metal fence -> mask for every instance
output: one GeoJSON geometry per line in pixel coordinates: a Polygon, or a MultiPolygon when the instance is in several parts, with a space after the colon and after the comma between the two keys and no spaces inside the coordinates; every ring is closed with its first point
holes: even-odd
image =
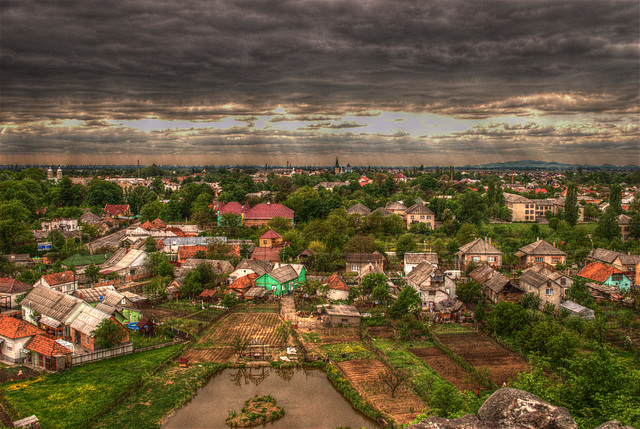
{"type": "Polygon", "coordinates": [[[101,360],[106,359],[113,357],[132,353],[134,349],[133,343],[129,342],[116,347],[110,349],[100,350],[86,354],[82,355],[76,355],[72,356],[72,364],[73,366],[82,364],[101,360]]]}

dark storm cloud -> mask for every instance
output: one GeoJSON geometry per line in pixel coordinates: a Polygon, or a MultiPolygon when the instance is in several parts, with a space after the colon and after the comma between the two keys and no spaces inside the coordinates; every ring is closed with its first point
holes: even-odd
{"type": "Polygon", "coordinates": [[[55,2],[5,1],[2,6],[2,81],[4,121],[42,116],[63,118],[73,114],[101,117],[115,111],[133,119],[150,113],[195,120],[225,113],[208,107],[235,101],[249,115],[270,110],[274,104],[293,104],[312,113],[332,112],[347,106],[354,111],[373,108],[422,111],[428,106],[442,104],[455,110],[494,102],[499,110],[519,109],[522,105],[500,106],[501,99],[540,92],[569,91],[604,93],[613,105],[609,109],[622,109],[637,102],[638,72],[638,5],[637,1],[565,2],[516,1],[444,2],[395,2],[165,1],[106,2],[102,1],[55,2]],[[179,107],[199,105],[204,109],[182,111],[179,107]]]}

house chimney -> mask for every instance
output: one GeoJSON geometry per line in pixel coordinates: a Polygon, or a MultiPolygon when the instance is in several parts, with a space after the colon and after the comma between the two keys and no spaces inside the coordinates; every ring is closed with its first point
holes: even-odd
{"type": "Polygon", "coordinates": [[[81,299],[83,299],[83,295],[81,292],[79,295],[79,299],[83,300],[81,299]]]}

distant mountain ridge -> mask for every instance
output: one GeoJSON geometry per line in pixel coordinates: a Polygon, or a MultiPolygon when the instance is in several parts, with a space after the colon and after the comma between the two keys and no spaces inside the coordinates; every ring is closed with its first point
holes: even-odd
{"type": "Polygon", "coordinates": [[[573,164],[563,163],[528,160],[524,160],[522,161],[514,161],[502,162],[474,165],[467,165],[459,167],[454,167],[457,169],[492,169],[507,170],[511,169],[518,170],[526,169],[537,170],[573,170],[579,168],[587,170],[595,169],[600,170],[636,170],[640,169],[640,166],[634,165],[619,166],[608,164],[598,165],[573,164]]]}

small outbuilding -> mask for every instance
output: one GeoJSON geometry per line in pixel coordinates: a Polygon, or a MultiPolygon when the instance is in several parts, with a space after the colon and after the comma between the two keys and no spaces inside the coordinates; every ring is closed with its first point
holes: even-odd
{"type": "Polygon", "coordinates": [[[322,305],[318,306],[318,312],[321,316],[323,324],[329,326],[356,326],[360,324],[361,319],[361,315],[354,306],[342,304],[338,305],[332,304],[327,305],[322,305]]]}
{"type": "Polygon", "coordinates": [[[575,302],[571,301],[566,301],[562,303],[561,302],[560,307],[564,310],[570,311],[570,316],[580,317],[586,320],[593,320],[595,317],[594,311],[579,304],[575,302]]]}

